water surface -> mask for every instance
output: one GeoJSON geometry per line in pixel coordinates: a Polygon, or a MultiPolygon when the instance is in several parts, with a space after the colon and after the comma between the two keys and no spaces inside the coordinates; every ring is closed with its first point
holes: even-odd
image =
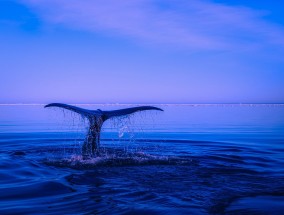
{"type": "MultiPolygon", "coordinates": [[[[67,214],[231,214],[281,214],[284,208],[284,105],[160,105],[165,111],[161,113],[153,111],[143,112],[108,122],[103,126],[102,141],[102,154],[92,159],[82,159],[80,147],[84,139],[87,123],[75,114],[55,108],[45,110],[42,105],[20,105],[15,106],[0,106],[0,214],[56,214],[60,212],[67,214]]],[[[95,109],[110,109],[124,108],[128,106],[98,105],[85,105],[84,108],[95,109]]]]}

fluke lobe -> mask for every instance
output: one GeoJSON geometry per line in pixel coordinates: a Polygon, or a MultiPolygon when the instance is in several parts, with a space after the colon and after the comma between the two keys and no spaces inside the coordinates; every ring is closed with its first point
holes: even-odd
{"type": "Polygon", "coordinates": [[[141,106],[135,107],[116,110],[110,111],[103,111],[99,109],[95,110],[90,110],[66,104],[58,103],[52,103],[45,106],[43,107],[57,107],[66,109],[77,113],[85,117],[89,120],[89,130],[82,147],[82,152],[84,156],[94,156],[97,151],[99,150],[100,142],[100,134],[102,126],[105,121],[114,117],[118,117],[131,114],[136,112],[148,110],[153,110],[164,111],[161,109],[156,107],[150,106],[141,106]]]}

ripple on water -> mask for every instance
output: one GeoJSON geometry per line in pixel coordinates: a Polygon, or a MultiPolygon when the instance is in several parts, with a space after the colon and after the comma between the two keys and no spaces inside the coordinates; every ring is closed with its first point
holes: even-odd
{"type": "Polygon", "coordinates": [[[271,214],[276,215],[282,215],[284,211],[284,196],[257,196],[255,197],[248,197],[240,199],[234,202],[227,208],[226,213],[226,214],[231,215],[244,214],[267,215],[271,214]]]}
{"type": "Polygon", "coordinates": [[[19,186],[14,187],[4,188],[1,189],[0,200],[9,200],[26,199],[37,198],[49,196],[53,196],[63,194],[69,193],[74,191],[72,188],[65,185],[59,182],[53,181],[47,181],[45,182],[33,183],[29,185],[19,187],[19,186]]]}

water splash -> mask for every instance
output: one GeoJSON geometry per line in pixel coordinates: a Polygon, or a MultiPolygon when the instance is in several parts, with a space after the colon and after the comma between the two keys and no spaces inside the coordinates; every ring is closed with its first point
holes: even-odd
{"type": "Polygon", "coordinates": [[[72,155],[68,157],[57,159],[45,159],[44,163],[55,166],[60,167],[67,167],[77,169],[91,169],[95,167],[102,166],[126,166],[149,165],[186,165],[194,163],[191,157],[162,156],[149,154],[142,152],[131,153],[127,153],[121,150],[115,150],[105,149],[94,157],[87,158],[81,155],[72,155]]]}

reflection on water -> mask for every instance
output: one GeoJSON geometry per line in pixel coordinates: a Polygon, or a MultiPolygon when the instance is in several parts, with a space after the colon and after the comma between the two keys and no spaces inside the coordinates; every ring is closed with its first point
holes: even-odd
{"type": "MultiPolygon", "coordinates": [[[[237,105],[223,105],[175,106],[160,106],[166,111],[162,113],[152,112],[138,113],[130,117],[108,122],[103,126],[102,141],[102,151],[93,158],[81,158],[81,147],[86,131],[86,122],[75,114],[57,109],[45,109],[41,106],[0,106],[0,214],[51,214],[61,211],[67,214],[85,213],[122,214],[257,214],[280,214],[283,210],[284,186],[284,105],[245,106],[237,105]]],[[[125,106],[89,106],[83,108],[96,109],[110,109],[125,108],[125,106]]]]}

